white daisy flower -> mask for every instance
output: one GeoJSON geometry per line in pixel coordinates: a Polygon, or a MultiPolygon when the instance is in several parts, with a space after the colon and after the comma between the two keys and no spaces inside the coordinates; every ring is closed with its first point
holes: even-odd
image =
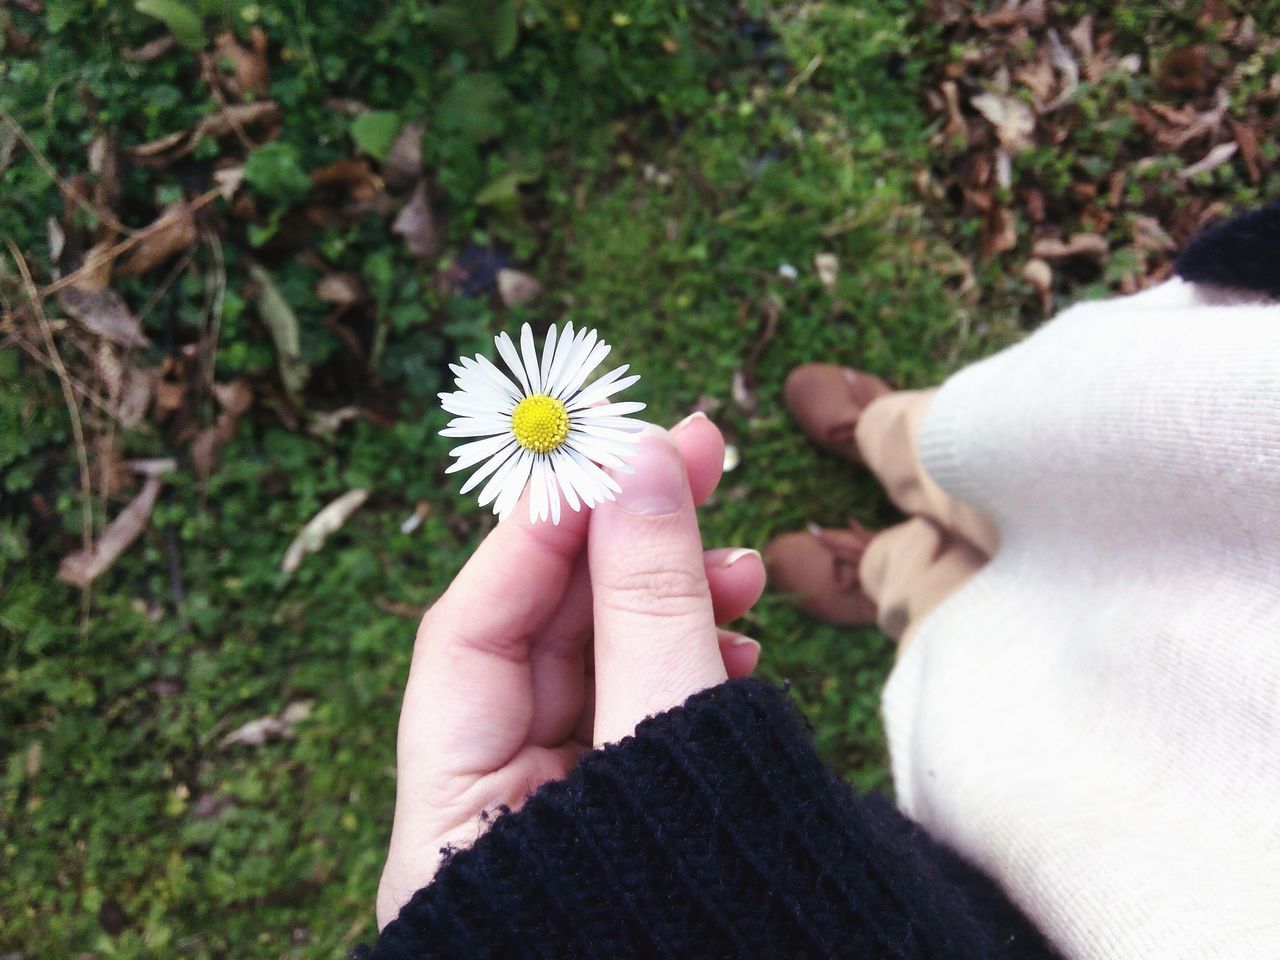
{"type": "Polygon", "coordinates": [[[628,415],[644,409],[643,402],[604,402],[640,379],[638,375],[624,376],[629,365],[619,366],[584,387],[586,381],[611,349],[593,330],[575,330],[569,322],[561,333],[554,324],[548,332],[540,359],[529,324],[522,325],[519,352],[506,332],[495,337],[496,349],[515,379],[480,354],[451,365],[458,391],[439,394],[444,410],[456,416],[441,433],[445,437],[477,438],[450,451],[455,461],[446,472],[452,473],[481,464],[460,489],[465,494],[488,478],[478,498],[481,506],[493,503],[493,511],[502,519],[512,510],[527,484],[531,486],[530,520],[560,522],[562,497],[574,511],[613,499],[620,488],[602,467],[629,472],[624,458],[634,454],[635,434],[647,424],[628,415]]]}

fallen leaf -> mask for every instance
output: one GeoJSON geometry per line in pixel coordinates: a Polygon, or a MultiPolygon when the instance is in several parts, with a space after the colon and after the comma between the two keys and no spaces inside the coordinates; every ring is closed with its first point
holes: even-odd
{"type": "Polygon", "coordinates": [[[310,434],[319,437],[330,437],[338,431],[344,423],[357,418],[363,413],[359,406],[345,406],[334,410],[315,414],[307,429],[310,434]]]}
{"type": "Polygon", "coordinates": [[[820,281],[829,293],[834,292],[839,272],[839,262],[836,255],[828,252],[823,252],[814,255],[814,266],[820,281]]]}
{"type": "Polygon", "coordinates": [[[156,369],[147,370],[135,367],[131,367],[126,370],[118,404],[114,414],[118,424],[127,429],[136,428],[142,423],[151,400],[153,389],[159,373],[156,369]]]}
{"type": "Polygon", "coordinates": [[[233,33],[229,31],[219,34],[214,40],[213,66],[218,69],[219,78],[229,94],[234,98],[241,99],[247,94],[254,98],[266,96],[270,85],[270,72],[266,56],[267,40],[265,32],[259,27],[254,27],[251,32],[252,49],[240,45],[233,33]]]}
{"type": "Polygon", "coordinates": [[[259,315],[267,327],[276,350],[278,365],[282,382],[291,401],[297,406],[302,406],[302,391],[309,378],[309,369],[301,354],[300,336],[297,317],[288,303],[281,294],[268,273],[260,265],[251,265],[249,271],[257,286],[255,301],[259,315]]]}
{"type": "Polygon", "coordinates": [[[264,100],[251,103],[227,105],[218,112],[204,119],[193,132],[187,152],[203,137],[219,138],[231,132],[238,127],[245,127],[257,124],[277,121],[280,117],[280,107],[272,100],[264,100]]]}
{"type": "Polygon", "coordinates": [[[88,551],[78,551],[63,558],[56,576],[64,582],[83,589],[108,570],[118,558],[140,535],[145,528],[154,507],[163,483],[162,475],[148,478],[142,489],[110,524],[88,551]]]}
{"type": "Polygon", "coordinates": [[[223,199],[229,201],[238,190],[244,180],[244,165],[237,165],[230,167],[225,167],[214,172],[213,177],[218,186],[218,190],[223,199]]]}
{"type": "Polygon", "coordinates": [[[122,56],[127,62],[144,63],[153,61],[171,50],[174,46],[176,41],[171,34],[165,34],[135,49],[125,51],[122,56]]]}
{"type": "Polygon", "coordinates": [[[137,348],[150,347],[150,342],[143,333],[140,324],[118,293],[109,289],[94,291],[84,290],[74,286],[66,286],[57,291],[58,302],[67,313],[91,332],[121,346],[137,348]]]}
{"type": "Polygon", "coordinates": [[[222,738],[219,742],[219,747],[224,749],[233,745],[260,746],[273,739],[289,739],[295,735],[295,726],[309,718],[314,706],[314,701],[303,700],[291,703],[278,716],[267,715],[248,722],[222,738]]]}
{"type": "Polygon", "coordinates": [[[1258,184],[1262,178],[1261,153],[1258,136],[1253,127],[1246,123],[1229,117],[1229,122],[1250,184],[1258,184]]]}
{"type": "Polygon", "coordinates": [[[1051,267],[1044,259],[1032,258],[1025,265],[1023,273],[1024,278],[1036,291],[1040,299],[1043,312],[1047,317],[1051,314],[1053,302],[1053,272],[1051,267]]]}
{"type": "Polygon", "coordinates": [[[441,239],[430,204],[425,181],[420,181],[410,198],[397,217],[392,226],[392,232],[404,238],[406,246],[414,254],[424,259],[433,258],[439,252],[441,239]]]}
{"type": "Polygon", "coordinates": [[[145,234],[129,255],[116,269],[116,273],[125,276],[137,276],[194,245],[197,239],[197,229],[194,214],[186,202],[178,202],[166,208],[153,224],[145,229],[145,234]]]}
{"type": "Polygon", "coordinates": [[[422,141],[426,127],[422,121],[413,121],[403,125],[391,146],[382,168],[383,177],[388,187],[394,190],[402,190],[407,189],[421,178],[423,171],[422,141]]]}
{"type": "Polygon", "coordinates": [[[1076,233],[1066,242],[1056,238],[1046,238],[1036,241],[1032,250],[1033,256],[1047,260],[1064,259],[1081,256],[1100,261],[1106,258],[1109,248],[1107,240],[1098,234],[1086,233],[1076,233]]]}
{"type": "Polygon", "coordinates": [[[1017,245],[1016,220],[1011,212],[1002,206],[993,202],[983,220],[981,242],[982,255],[986,258],[1014,249],[1017,245]]]}
{"type": "Polygon", "coordinates": [[[362,300],[363,292],[359,279],[356,275],[348,273],[332,273],[326,275],[318,282],[315,292],[318,299],[342,307],[348,307],[362,300]]]}
{"type": "Polygon", "coordinates": [[[1208,92],[1216,81],[1217,72],[1204,45],[1171,49],[1160,64],[1158,85],[1161,91],[1168,94],[1197,95],[1208,92]]]}
{"type": "Polygon", "coordinates": [[[283,558],[280,569],[288,576],[296,572],[305,556],[320,550],[328,537],[342,527],[348,519],[367,499],[370,491],[355,488],[323,507],[301,530],[290,545],[283,558]]]}
{"type": "Polygon", "coordinates": [[[420,500],[415,506],[414,512],[402,522],[399,528],[401,533],[407,535],[412,533],[417,530],[423,521],[430,513],[431,507],[426,501],[420,500]]]}
{"type": "Polygon", "coordinates": [[[1133,230],[1134,244],[1138,249],[1149,252],[1171,253],[1178,249],[1178,244],[1154,217],[1143,215],[1136,215],[1133,220],[1133,230]]]}
{"type": "Polygon", "coordinates": [[[497,284],[500,298],[506,307],[516,307],[524,305],[539,297],[544,287],[532,276],[511,268],[501,268],[497,274],[497,284]]]}
{"type": "Polygon", "coordinates": [[[164,380],[160,380],[154,386],[155,410],[160,419],[181,408],[185,397],[185,384],[164,380]]]}
{"type": "Polygon", "coordinates": [[[188,135],[188,131],[176,131],[132,148],[128,152],[134,159],[143,159],[155,156],[168,150],[183,141],[188,135]]]}
{"type": "Polygon", "coordinates": [[[992,124],[1002,145],[1013,154],[1029,148],[1032,144],[1032,138],[1035,128],[1035,116],[1030,106],[1018,98],[988,91],[971,98],[970,103],[992,124]]]}
{"type": "Polygon", "coordinates": [[[208,479],[217,468],[221,452],[234,436],[240,419],[252,404],[252,392],[245,380],[239,378],[226,384],[214,384],[213,391],[215,398],[222,408],[214,424],[200,431],[192,443],[190,451],[193,465],[198,478],[202,480],[208,479]]]}
{"type": "Polygon", "coordinates": [[[1203,173],[1211,172],[1229,162],[1239,150],[1239,145],[1235,142],[1221,143],[1212,148],[1206,156],[1199,161],[1188,166],[1177,174],[1177,178],[1181,181],[1185,181],[1203,173]]]}

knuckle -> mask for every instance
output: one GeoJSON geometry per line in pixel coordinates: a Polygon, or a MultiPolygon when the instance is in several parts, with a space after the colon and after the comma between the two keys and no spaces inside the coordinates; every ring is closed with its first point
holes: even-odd
{"type": "Polygon", "coordinates": [[[672,563],[631,567],[612,571],[602,586],[609,607],[617,611],[650,616],[679,616],[701,610],[703,605],[709,603],[709,593],[705,573],[702,569],[694,570],[672,563]]]}

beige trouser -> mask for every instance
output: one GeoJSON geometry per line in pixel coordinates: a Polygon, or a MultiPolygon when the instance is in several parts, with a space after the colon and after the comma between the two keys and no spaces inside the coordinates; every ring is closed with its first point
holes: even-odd
{"type": "Polygon", "coordinates": [[[920,620],[972,577],[998,547],[998,534],[993,524],[976,510],[950,497],[926,474],[918,456],[917,437],[922,418],[936,390],[895,392],[876,399],[859,415],[855,440],[864,463],[875,473],[893,502],[912,518],[877,534],[867,547],[858,572],[864,592],[876,603],[878,624],[884,632],[904,645],[920,620]]]}

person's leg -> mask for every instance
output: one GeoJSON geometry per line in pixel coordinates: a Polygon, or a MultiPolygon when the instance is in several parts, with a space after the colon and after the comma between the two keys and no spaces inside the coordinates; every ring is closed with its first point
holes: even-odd
{"type": "Polygon", "coordinates": [[[864,549],[859,568],[859,580],[863,592],[876,608],[878,625],[885,634],[899,642],[899,654],[903,650],[920,621],[982,568],[988,558],[964,539],[951,534],[930,519],[916,517],[877,534],[864,549]]]}
{"type": "Polygon", "coordinates": [[[967,541],[989,558],[998,546],[998,536],[995,526],[981,513],[948,495],[929,477],[919,459],[917,441],[920,424],[937,389],[921,391],[896,391],[874,399],[861,411],[856,423],[855,438],[861,461],[874,472],[893,502],[906,514],[929,518],[945,530],[967,541]]]}

